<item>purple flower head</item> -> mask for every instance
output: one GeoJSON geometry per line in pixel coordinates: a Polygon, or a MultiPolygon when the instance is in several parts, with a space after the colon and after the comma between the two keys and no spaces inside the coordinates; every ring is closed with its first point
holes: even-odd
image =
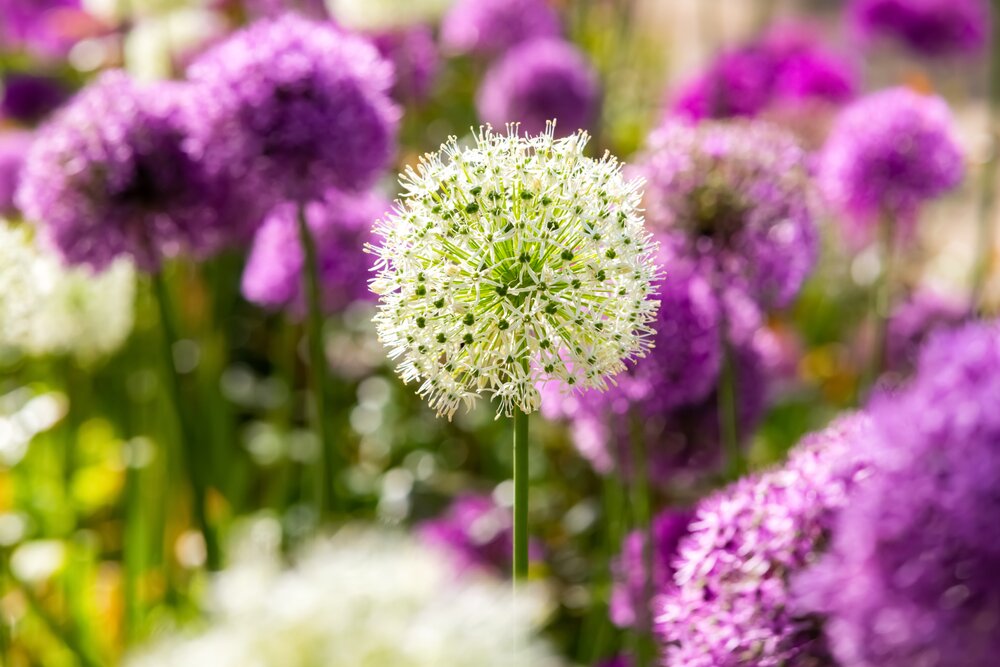
{"type": "Polygon", "coordinates": [[[692,516],[689,511],[667,510],[654,517],[650,530],[653,538],[651,582],[644,564],[644,552],[647,536],[643,530],[634,531],[627,536],[622,546],[622,550],[612,563],[612,570],[615,581],[610,600],[610,613],[612,621],[620,627],[631,627],[637,620],[637,610],[645,596],[648,581],[651,592],[662,591],[672,580],[674,572],[673,563],[676,557],[678,544],[687,532],[692,516]]]}
{"type": "Polygon", "coordinates": [[[815,617],[796,614],[791,605],[790,577],[815,560],[836,515],[868,468],[858,454],[866,448],[871,422],[863,415],[852,415],[838,420],[825,430],[808,437],[794,449],[786,465],[743,479],[702,501],[678,549],[673,581],[655,602],[657,633],[662,642],[664,666],[676,667],[833,667],[815,617]]]}
{"type": "Polygon", "coordinates": [[[818,250],[818,236],[814,223],[813,194],[806,166],[807,155],[791,135],[773,126],[757,122],[706,122],[694,127],[670,121],[650,136],[644,156],[634,170],[647,180],[645,199],[648,224],[665,235],[664,245],[673,256],[686,258],[702,266],[716,286],[738,286],[764,307],[780,307],[788,304],[797,294],[814,265],[818,250]]]}
{"type": "Polygon", "coordinates": [[[14,131],[0,133],[0,216],[12,213],[15,208],[14,200],[24,162],[25,156],[32,143],[33,136],[30,132],[14,131]]]}
{"type": "Polygon", "coordinates": [[[594,121],[599,103],[599,86],[596,74],[584,55],[569,43],[554,39],[542,39],[524,43],[511,49],[486,73],[477,96],[477,106],[481,119],[493,125],[502,126],[510,122],[518,122],[526,134],[538,134],[545,130],[547,121],[557,120],[557,136],[566,136],[580,129],[588,129],[594,121]]]}
{"type": "MultiPolygon", "coordinates": [[[[506,573],[510,570],[513,548],[513,517],[510,508],[500,506],[488,495],[466,494],[456,498],[442,517],[426,521],[417,527],[418,533],[426,543],[441,547],[453,556],[460,571],[485,570],[506,573]]],[[[537,543],[532,543],[529,547],[531,558],[541,558],[541,549],[537,543]]]]}
{"type": "MultiPolygon", "coordinates": [[[[370,257],[363,252],[363,245],[370,239],[372,223],[390,207],[385,200],[374,194],[348,194],[329,190],[322,200],[313,201],[306,206],[306,217],[316,245],[325,309],[329,312],[339,311],[351,302],[369,297],[368,281],[371,264],[370,257]]],[[[304,313],[305,305],[301,291],[304,257],[297,228],[297,207],[293,204],[282,204],[270,214],[256,233],[242,279],[242,293],[249,301],[271,308],[291,307],[298,314],[304,313]]]]}
{"type": "Polygon", "coordinates": [[[962,299],[947,296],[930,290],[924,289],[913,294],[911,298],[899,305],[891,315],[888,325],[887,352],[887,367],[896,372],[906,372],[914,366],[918,351],[927,338],[936,330],[955,326],[969,319],[971,312],[969,306],[962,299]]]}
{"type": "Polygon", "coordinates": [[[130,255],[145,270],[155,270],[163,258],[185,252],[203,255],[245,234],[245,222],[230,209],[226,185],[208,176],[187,142],[187,89],[181,84],[166,83],[142,88],[121,71],[106,72],[39,129],[25,162],[16,201],[26,218],[36,222],[67,263],[88,265],[99,271],[120,255],[130,255]]]}
{"type": "Polygon", "coordinates": [[[439,56],[432,30],[426,26],[416,26],[405,29],[378,33],[373,36],[374,43],[380,54],[394,64],[396,75],[396,81],[392,92],[395,99],[402,102],[424,100],[430,93],[439,68],[439,56]]]}
{"type": "Polygon", "coordinates": [[[880,470],[844,510],[835,525],[829,555],[797,581],[803,610],[828,614],[826,635],[833,652],[843,667],[991,667],[1000,651],[1000,534],[997,530],[1000,496],[1000,325],[991,321],[935,334],[920,356],[914,381],[895,395],[884,395],[871,407],[874,424],[873,450],[880,470]]]}
{"type": "Polygon", "coordinates": [[[458,54],[468,54],[480,56],[495,56],[519,43],[539,38],[558,37],[561,33],[559,16],[546,0],[458,0],[449,11],[444,20],[441,31],[442,44],[448,51],[458,54]]]}
{"type": "Polygon", "coordinates": [[[33,124],[41,120],[65,102],[70,96],[63,83],[55,78],[31,74],[8,74],[0,84],[0,118],[9,119],[20,123],[33,124]]]}
{"type": "Polygon", "coordinates": [[[39,57],[63,57],[79,37],[85,34],[94,27],[93,23],[81,9],[79,0],[0,0],[0,43],[9,48],[24,49],[39,57]]]}
{"type": "Polygon", "coordinates": [[[757,47],[746,47],[721,53],[704,73],[684,85],[679,92],[672,106],[673,114],[693,120],[756,116],[770,103],[772,66],[771,59],[765,51],[757,47]]]}
{"type": "Polygon", "coordinates": [[[983,51],[989,40],[990,30],[990,10],[988,0],[853,0],[849,9],[852,22],[863,39],[871,41],[881,38],[897,42],[914,52],[927,56],[975,55],[983,51]]]}
{"type": "Polygon", "coordinates": [[[904,88],[895,88],[870,95],[852,104],[837,119],[819,158],[818,179],[826,198],[845,215],[848,235],[864,237],[883,215],[898,223],[904,236],[910,229],[922,204],[943,195],[958,185],[963,175],[963,155],[954,135],[952,115],[943,99],[923,95],[904,88]]]}
{"type": "Polygon", "coordinates": [[[356,191],[370,186],[392,157],[399,112],[388,96],[393,83],[392,67],[366,39],[340,31],[337,27],[289,14],[277,19],[259,21],[204,54],[188,69],[192,82],[202,87],[203,119],[196,127],[195,139],[211,168],[228,172],[231,178],[245,186],[249,198],[271,197],[272,202],[303,201],[321,196],[330,187],[356,191]]]}

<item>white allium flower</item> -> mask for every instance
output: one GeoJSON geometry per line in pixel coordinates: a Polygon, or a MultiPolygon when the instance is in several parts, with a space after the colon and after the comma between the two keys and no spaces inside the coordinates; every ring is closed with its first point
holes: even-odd
{"type": "Polygon", "coordinates": [[[541,400],[536,385],[554,378],[576,388],[607,389],[607,378],[624,369],[624,361],[643,356],[651,345],[649,325],[659,305],[651,296],[658,271],[654,261],[655,245],[645,228],[639,207],[641,182],[624,179],[619,162],[607,154],[599,161],[585,156],[586,132],[555,140],[551,124],[546,133],[525,139],[512,128],[504,135],[481,129],[473,147],[461,147],[453,137],[438,153],[425,155],[416,169],[408,168],[401,180],[405,192],[392,214],[375,225],[382,246],[367,248],[378,256],[372,290],[381,296],[375,326],[392,359],[402,358],[398,370],[404,381],[422,381],[419,392],[438,413],[451,417],[462,402],[470,406],[481,392],[499,399],[498,415],[536,411],[541,400]]]}
{"type": "Polygon", "coordinates": [[[318,543],[287,569],[267,557],[240,563],[219,575],[214,588],[215,607],[210,628],[195,637],[171,639],[126,662],[131,667],[183,667],[206,664],[215,667],[314,667],[319,666],[410,667],[507,667],[515,664],[536,667],[555,667],[561,663],[533,633],[544,605],[529,589],[512,598],[509,584],[495,579],[457,577],[449,557],[404,535],[347,528],[331,540],[318,543]]]}
{"type": "Polygon", "coordinates": [[[0,346],[13,347],[29,355],[70,354],[82,362],[90,362],[119,348],[131,332],[133,325],[136,271],[128,260],[118,260],[102,273],[94,274],[84,268],[65,268],[54,255],[46,253],[35,244],[29,227],[0,220],[0,346]]]}
{"type": "Polygon", "coordinates": [[[374,31],[403,28],[415,25],[437,22],[447,11],[455,0],[325,0],[328,11],[341,25],[355,30],[374,31]]]}

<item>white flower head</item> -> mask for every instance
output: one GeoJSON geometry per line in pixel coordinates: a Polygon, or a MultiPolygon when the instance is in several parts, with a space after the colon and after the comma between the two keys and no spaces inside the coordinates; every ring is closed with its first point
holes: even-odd
{"type": "Polygon", "coordinates": [[[382,245],[367,249],[377,255],[372,290],[381,296],[375,326],[392,359],[401,359],[398,370],[404,381],[421,381],[419,392],[440,415],[452,416],[460,404],[471,405],[482,392],[493,396],[499,403],[498,414],[531,413],[540,406],[538,384],[554,378],[577,389],[607,389],[608,378],[625,368],[624,361],[643,356],[652,345],[650,324],[659,305],[652,297],[658,272],[654,259],[657,247],[644,227],[639,203],[641,181],[624,179],[619,162],[608,154],[597,160],[583,155],[589,137],[583,132],[556,140],[553,126],[534,138],[519,136],[515,126],[502,135],[482,128],[471,147],[461,147],[453,137],[435,154],[427,154],[416,168],[408,168],[401,180],[405,191],[392,214],[375,224],[382,245]]]}

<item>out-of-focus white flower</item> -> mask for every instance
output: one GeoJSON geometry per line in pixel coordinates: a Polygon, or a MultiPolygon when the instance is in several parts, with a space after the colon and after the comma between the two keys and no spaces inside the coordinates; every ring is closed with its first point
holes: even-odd
{"type": "Polygon", "coordinates": [[[11,570],[20,581],[31,583],[43,582],[53,576],[64,565],[66,553],[65,546],[60,540],[37,540],[22,544],[11,554],[10,565],[11,570]]]}
{"type": "Polygon", "coordinates": [[[128,667],[166,667],[196,665],[219,667],[312,667],[317,666],[416,667],[507,667],[512,664],[551,667],[560,664],[546,645],[534,638],[533,632],[542,607],[540,599],[527,591],[513,599],[508,584],[488,578],[458,578],[448,557],[405,536],[359,529],[346,529],[331,540],[313,545],[289,569],[266,557],[241,563],[219,575],[213,591],[214,623],[198,636],[172,639],[129,660],[128,667]]]}
{"type": "Polygon", "coordinates": [[[329,12],[340,24],[352,29],[365,30],[383,30],[399,28],[420,24],[435,22],[444,15],[455,0],[325,0],[329,12]]]}
{"type": "Polygon", "coordinates": [[[125,260],[116,261],[104,273],[94,274],[85,269],[64,268],[57,258],[46,253],[35,244],[30,228],[0,220],[0,346],[12,347],[30,355],[69,354],[84,362],[90,362],[119,348],[132,330],[134,313],[135,273],[133,265],[125,260]]]}
{"type": "Polygon", "coordinates": [[[141,19],[135,24],[126,37],[124,46],[126,68],[136,77],[143,80],[159,80],[171,78],[197,50],[227,33],[229,26],[227,20],[219,13],[210,9],[194,7],[184,7],[141,19]]]}

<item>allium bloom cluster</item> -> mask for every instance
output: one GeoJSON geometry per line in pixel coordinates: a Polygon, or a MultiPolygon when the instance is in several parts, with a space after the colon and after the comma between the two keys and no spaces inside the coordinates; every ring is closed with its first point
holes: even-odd
{"type": "Polygon", "coordinates": [[[31,132],[17,131],[0,133],[0,215],[10,214],[15,207],[14,200],[24,162],[24,157],[30,146],[33,138],[31,132]]]}
{"type": "Polygon", "coordinates": [[[167,642],[129,661],[130,667],[166,667],[209,664],[218,667],[314,667],[320,665],[380,667],[506,667],[511,664],[553,667],[559,663],[547,646],[534,636],[543,602],[527,588],[512,600],[508,584],[486,577],[457,577],[448,557],[405,536],[349,529],[305,552],[288,569],[271,559],[245,561],[224,572],[216,583],[214,621],[203,634],[167,642]]]}
{"type": "Polygon", "coordinates": [[[494,56],[517,44],[535,39],[559,37],[561,30],[559,16],[547,0],[457,0],[445,18],[442,27],[441,37],[444,48],[454,53],[494,56]]]}
{"type": "Polygon", "coordinates": [[[773,126],[757,122],[706,122],[694,127],[670,121],[652,134],[636,172],[647,180],[644,202],[650,227],[666,235],[663,243],[670,253],[695,261],[715,282],[714,289],[737,286],[765,307],[787,305],[797,294],[814,265],[818,250],[818,236],[814,222],[814,198],[807,169],[807,155],[791,135],[773,126]]]}
{"type": "Polygon", "coordinates": [[[900,224],[904,233],[912,224],[922,204],[945,194],[960,183],[964,169],[962,151],[955,137],[954,121],[945,101],[938,97],[926,96],[904,88],[895,88],[870,95],[852,104],[836,120],[819,159],[818,178],[826,198],[845,214],[850,232],[856,234],[869,228],[885,217],[900,224]]]}
{"type": "Polygon", "coordinates": [[[113,352],[121,346],[132,330],[135,287],[135,270],[127,260],[116,260],[105,272],[95,275],[84,269],[63,267],[58,259],[37,247],[28,228],[0,220],[0,323],[0,347],[11,347],[32,356],[69,354],[85,364],[113,352]]]}
{"type": "Polygon", "coordinates": [[[194,140],[213,169],[228,173],[232,179],[244,185],[252,199],[271,194],[275,201],[302,201],[321,196],[330,187],[354,190],[369,186],[392,157],[399,111],[388,97],[393,84],[393,68],[366,39],[344,32],[329,23],[314,22],[290,13],[278,19],[258,21],[203,55],[189,69],[189,78],[200,87],[201,119],[194,127],[194,140]]]}
{"type": "Polygon", "coordinates": [[[373,35],[373,41],[380,54],[394,65],[396,77],[392,95],[399,101],[423,101],[431,91],[439,68],[439,56],[432,30],[426,26],[416,26],[409,29],[380,32],[373,35]]]}
{"type": "MultiPolygon", "coordinates": [[[[386,201],[374,194],[347,194],[331,190],[320,200],[310,202],[305,209],[307,223],[312,233],[317,252],[319,279],[322,286],[323,306],[327,312],[337,312],[352,302],[370,296],[367,281],[371,263],[362,250],[371,237],[371,225],[390,207],[386,201]]],[[[304,258],[297,222],[298,208],[293,204],[284,204],[272,211],[256,233],[242,279],[242,293],[249,301],[271,308],[291,307],[297,313],[305,313],[305,300],[301,292],[304,258]]]]}
{"type": "Polygon", "coordinates": [[[815,617],[794,612],[790,578],[818,558],[837,511],[847,503],[849,495],[868,472],[858,453],[866,448],[870,427],[868,418],[858,414],[842,418],[823,431],[808,437],[794,449],[786,465],[739,481],[701,502],[680,546],[673,583],[656,602],[656,628],[663,645],[664,665],[671,667],[809,667],[831,665],[815,617]]]}
{"type": "Polygon", "coordinates": [[[512,122],[519,123],[526,133],[535,134],[544,131],[549,121],[555,121],[558,134],[563,136],[580,129],[589,129],[596,119],[600,91],[597,74],[583,54],[569,43],[554,39],[540,39],[524,43],[511,49],[487,71],[477,96],[477,106],[480,117],[485,122],[499,126],[512,122]]]}
{"type": "Polygon", "coordinates": [[[625,369],[625,362],[644,355],[649,347],[658,302],[652,298],[657,272],[654,243],[644,227],[639,208],[639,181],[624,179],[619,163],[610,155],[598,160],[584,157],[585,132],[556,140],[552,126],[542,135],[523,138],[512,127],[506,135],[482,129],[471,147],[461,147],[453,137],[438,153],[425,156],[416,170],[408,168],[402,180],[405,192],[393,214],[376,225],[381,245],[370,249],[378,256],[372,288],[381,298],[378,312],[374,319],[379,336],[393,359],[401,358],[399,372],[404,381],[420,381],[419,392],[439,414],[452,416],[460,404],[470,405],[483,392],[499,400],[498,415],[535,411],[540,405],[539,383],[555,378],[577,388],[608,388],[608,377],[625,369]]]}
{"type": "Polygon", "coordinates": [[[686,533],[691,519],[691,512],[669,509],[654,517],[650,529],[653,539],[653,547],[651,552],[652,574],[648,574],[645,565],[644,551],[647,540],[645,530],[634,531],[627,536],[622,546],[622,550],[611,565],[615,581],[610,600],[610,613],[612,621],[620,627],[631,626],[636,622],[639,609],[646,599],[646,588],[648,583],[650,592],[662,591],[672,581],[674,573],[673,563],[677,555],[677,546],[686,533]]]}
{"type": "Polygon", "coordinates": [[[928,56],[973,55],[982,51],[988,42],[990,31],[990,8],[987,0],[853,0],[849,9],[853,23],[861,35],[868,40],[886,38],[900,43],[914,52],[928,56]]]}
{"type": "Polygon", "coordinates": [[[120,256],[131,256],[142,269],[154,270],[164,258],[183,252],[208,253],[242,233],[246,223],[230,215],[227,186],[207,173],[200,158],[187,141],[187,116],[183,111],[186,92],[176,84],[142,87],[117,70],[103,74],[37,132],[21,174],[17,203],[27,219],[37,222],[45,236],[69,263],[88,265],[100,271],[120,256]]]}
{"type": "Polygon", "coordinates": [[[893,371],[902,372],[912,368],[916,361],[918,351],[931,334],[940,329],[956,326],[970,318],[971,310],[968,304],[958,297],[948,296],[926,288],[916,292],[907,300],[897,306],[890,316],[888,326],[886,366],[893,371]]]}
{"type": "Polygon", "coordinates": [[[1000,497],[1000,327],[992,321],[934,335],[921,354],[914,382],[894,396],[884,396],[872,406],[875,455],[880,471],[847,506],[837,522],[828,556],[798,582],[807,610],[828,614],[826,638],[842,667],[987,667],[996,664],[1000,648],[1000,536],[996,529],[1000,497]]]}

